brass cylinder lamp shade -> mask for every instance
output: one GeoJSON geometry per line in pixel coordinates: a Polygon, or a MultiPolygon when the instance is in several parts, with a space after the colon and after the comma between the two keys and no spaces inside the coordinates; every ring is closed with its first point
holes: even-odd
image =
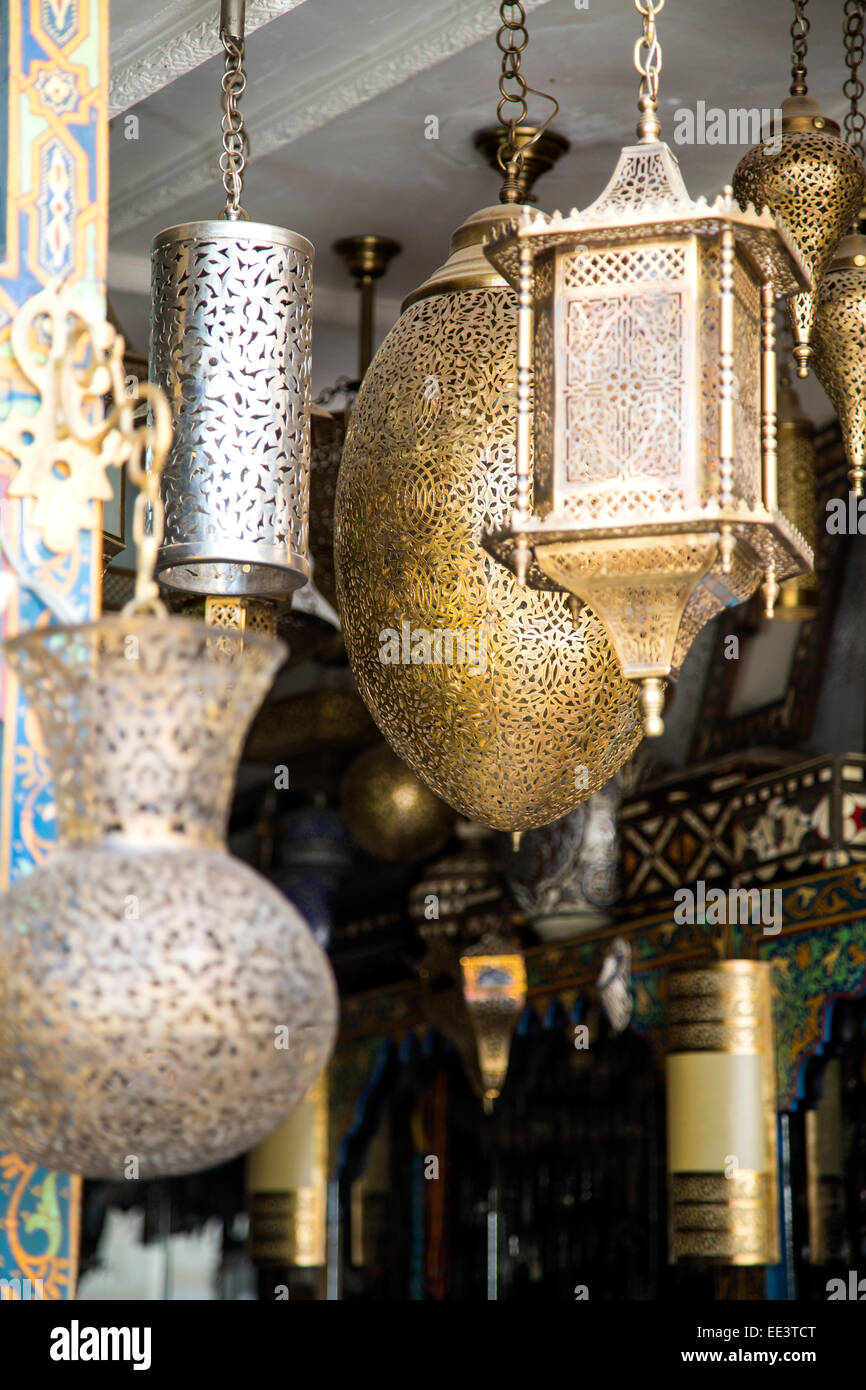
{"type": "MultiPolygon", "coordinates": [[[[789,367],[785,365],[782,369],[777,401],[778,481],[780,510],[789,517],[814,551],[817,541],[814,427],[791,384],[789,367]]],[[[775,619],[810,620],[818,613],[818,582],[814,571],[783,581],[774,612],[775,619]]]]}
{"type": "Polygon", "coordinates": [[[732,186],[741,206],[765,207],[782,219],[803,257],[812,281],[812,288],[787,294],[787,300],[793,333],[798,376],[808,376],[815,311],[821,280],[838,242],[850,226],[866,194],[866,176],[856,151],[841,138],[839,125],[824,115],[814,99],[802,93],[790,96],[782,102],[781,134],[776,150],[769,141],[752,148],[738,164],[732,186]]]}
{"type": "Polygon", "coordinates": [[[324,1071],[292,1114],[248,1155],[246,1175],[250,1221],[249,1254],[254,1264],[296,1267],[323,1267],[326,1262],[329,1116],[327,1071],[324,1071]]]}
{"type": "Polygon", "coordinates": [[[312,246],[305,238],[280,227],[240,220],[212,220],[176,226],[162,232],[153,240],[150,378],[163,388],[172,406],[174,438],[162,480],[167,527],[157,563],[162,583],[185,592],[282,599],[307,581],[310,448],[310,373],[312,246]]]}
{"type": "Polygon", "coordinates": [[[778,1221],[776,1099],[770,962],[734,959],[671,973],[668,978],[667,1117],[667,1149],[669,1184],[670,1261],[739,1266],[776,1264],[780,1258],[778,1221]]]}
{"type": "Polygon", "coordinates": [[[526,216],[488,241],[487,256],[519,294],[516,507],[506,526],[489,526],[485,544],[529,586],[557,588],[590,605],[603,621],[625,676],[639,683],[644,733],[660,734],[665,681],[676,676],[698,630],[723,607],[746,599],[764,579],[769,613],[781,581],[812,566],[812,550],[778,505],[775,442],[774,300],[778,293],[791,293],[809,284],[802,260],[776,221],[768,213],[741,212],[728,189],[713,203],[690,199],[669,146],[657,141],[624,148],[609,186],[587,211],[549,219],[526,216]]]}

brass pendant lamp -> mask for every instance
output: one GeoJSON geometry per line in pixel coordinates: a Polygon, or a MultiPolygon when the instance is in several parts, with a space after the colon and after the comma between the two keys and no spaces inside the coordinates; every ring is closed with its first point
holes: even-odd
{"type": "Polygon", "coordinates": [[[174,440],[164,473],[165,537],[157,565],[161,583],[186,592],[251,600],[283,599],[308,580],[308,504],[310,448],[310,354],[313,247],[306,239],[287,229],[250,221],[240,202],[247,140],[238,103],[244,91],[244,0],[222,0],[220,34],[225,52],[222,172],[227,204],[219,219],[170,227],[154,238],[152,257],[151,378],[165,390],[173,408],[174,440]]]}
{"type": "Polygon", "coordinates": [[[861,160],[841,138],[838,124],[825,116],[807,92],[805,63],[809,22],[805,14],[807,0],[794,0],[795,17],[791,27],[793,50],[790,95],[782,104],[781,142],[777,151],[763,143],[749,151],[738,164],[733,181],[734,193],[743,208],[752,203],[757,209],[765,206],[782,219],[800,251],[811,275],[812,288],[787,295],[787,300],[794,337],[794,353],[798,376],[805,378],[809,372],[815,311],[821,280],[836,247],[866,196],[866,184],[861,160]]]}
{"type": "MultiPolygon", "coordinates": [[[[830,398],[839,417],[848,464],[851,489],[860,498],[866,469],[866,237],[862,220],[866,211],[862,207],[848,234],[841,240],[823,277],[815,316],[815,373],[830,398]]],[[[858,73],[864,50],[864,8],[862,0],[846,0],[845,44],[849,75],[844,88],[850,104],[845,119],[846,138],[852,155],[862,167],[864,152],[864,115],[858,105],[865,89],[858,73]]]]}
{"type": "Polygon", "coordinates": [[[345,772],[340,785],[340,803],[343,820],[355,839],[369,854],[393,862],[405,862],[425,858],[441,849],[452,833],[456,819],[453,809],[436,796],[384,742],[380,742],[358,755],[345,772]]]}
{"type": "Polygon", "coordinates": [[[609,186],[585,213],[550,219],[525,216],[486,245],[490,261],[518,291],[516,505],[508,526],[488,526],[487,545],[528,588],[559,588],[601,616],[625,676],[639,683],[644,734],[661,734],[665,681],[676,676],[698,630],[724,607],[745,600],[763,580],[769,615],[781,581],[811,566],[812,551],[778,506],[775,443],[775,298],[809,285],[803,261],[771,213],[739,210],[729,188],[712,204],[691,201],[656,117],[661,52],[654,23],[664,0],[634,0],[644,24],[635,62],[641,77],[639,143],[623,150],[609,186]]]}
{"type": "Polygon", "coordinates": [[[400,318],[374,357],[355,403],[341,462],[335,509],[335,556],[344,640],[361,695],[393,749],[435,793],[466,816],[497,829],[519,831],[554,820],[584,800],[619,768],[640,741],[636,694],[623,678],[601,623],[588,608],[574,625],[565,596],[522,588],[483,550],[483,534],[490,525],[505,525],[515,502],[514,469],[516,305],[515,294],[482,254],[484,237],[527,208],[530,177],[562,152],[565,143],[542,129],[523,139],[526,84],[519,70],[526,29],[505,14],[521,7],[503,4],[499,161],[507,174],[501,204],[475,212],[454,232],[449,259],[405,300],[400,318]],[[412,643],[419,633],[473,641],[484,665],[439,661],[412,658],[412,643]],[[383,631],[408,639],[398,661],[383,661],[383,631]]]}

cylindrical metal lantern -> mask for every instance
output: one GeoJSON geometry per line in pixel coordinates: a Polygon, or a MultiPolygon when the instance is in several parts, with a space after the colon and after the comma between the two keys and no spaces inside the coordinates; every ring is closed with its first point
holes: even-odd
{"type": "Polygon", "coordinates": [[[247,1161],[247,1183],[250,1218],[250,1258],[258,1265],[278,1265],[298,1267],[320,1267],[326,1264],[329,1112],[327,1074],[323,1071],[298,1107],[249,1154],[247,1161]]]}
{"type": "Polygon", "coordinates": [[[150,374],[173,403],[174,440],[161,481],[167,521],[158,563],[159,578],[172,588],[195,593],[283,597],[307,581],[310,444],[310,355],[313,246],[304,238],[283,228],[247,221],[211,220],[176,226],[161,232],[153,242],[150,374]]]}
{"type": "Polygon", "coordinates": [[[753,960],[730,960],[672,972],[669,978],[667,1089],[670,1258],[708,1264],[750,1265],[773,1264],[778,1261],[776,1102],[771,981],[772,963],[753,960]]]}

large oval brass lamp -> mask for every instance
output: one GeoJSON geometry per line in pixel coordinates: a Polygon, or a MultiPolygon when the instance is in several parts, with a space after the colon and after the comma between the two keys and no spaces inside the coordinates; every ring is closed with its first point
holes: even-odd
{"type": "Polygon", "coordinates": [[[345,645],[360,692],[391,746],[437,795],[471,819],[502,830],[524,830],[561,817],[603,784],[623,763],[641,739],[634,691],[624,680],[601,623],[587,608],[574,624],[565,596],[523,588],[485,553],[481,541],[487,527],[504,525],[514,505],[516,302],[514,293],[483,256],[484,237],[522,211],[519,205],[487,207],[471,217],[453,234],[450,259],[405,301],[402,315],[376,354],[357,397],[342,458],[335,508],[335,556],[345,645]],[[436,633],[441,651],[462,644],[473,660],[436,660],[436,633]],[[424,633],[432,645],[429,659],[412,659],[424,646],[424,633]]]}
{"type": "Polygon", "coordinates": [[[775,1264],[779,1259],[775,1082],[770,962],[736,959],[671,973],[668,981],[667,1132],[669,1191],[670,1260],[688,1260],[706,1264],[752,1265],[775,1264]]]}

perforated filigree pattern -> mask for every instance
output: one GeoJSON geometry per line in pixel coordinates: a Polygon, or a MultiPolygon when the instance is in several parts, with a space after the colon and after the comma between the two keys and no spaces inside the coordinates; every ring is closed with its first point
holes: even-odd
{"type": "Polygon", "coordinates": [[[678,279],[684,275],[686,267],[685,249],[681,246],[667,245],[648,245],[622,249],[603,249],[583,250],[564,261],[564,284],[566,289],[585,289],[597,285],[644,284],[648,281],[678,279]]]}
{"type": "Polygon", "coordinates": [[[839,268],[831,266],[824,278],[816,317],[814,338],[816,375],[836,408],[842,430],[846,455],[852,471],[866,469],[866,271],[857,267],[839,268]]]}
{"type": "Polygon", "coordinates": [[[222,845],[236,766],[247,727],[285,653],[284,644],[249,634],[232,633],[190,620],[111,616],[89,625],[41,630],[7,642],[4,649],[38,714],[54,772],[59,834],[66,843],[94,842],[109,837],[160,840],[182,837],[187,844],[222,845]]]}
{"type": "Polygon", "coordinates": [[[18,881],[0,903],[0,1145],[52,1169],[117,1180],[129,1176],[128,1159],[137,1158],[142,1179],[208,1168],[254,1146],[296,1106],[323,1067],[334,1043],[337,1006],[331,969],[302,918],[286,899],[248,866],[218,851],[90,847],[56,852],[46,867],[18,881]],[[277,1047],[275,1029],[288,1027],[287,1047],[277,1047]]]}
{"type": "Polygon", "coordinates": [[[301,238],[256,224],[200,223],[163,232],[154,245],[150,372],[172,401],[175,436],[162,479],[167,525],[160,558],[161,580],[181,589],[209,593],[282,595],[305,581],[307,573],[312,248],[301,238]]]}
{"type": "Polygon", "coordinates": [[[609,218],[614,221],[640,207],[651,204],[661,211],[667,209],[675,210],[689,199],[677,162],[666,145],[659,143],[648,149],[637,146],[626,147],[621,151],[618,164],[610,183],[601,196],[587,211],[586,216],[594,222],[603,222],[609,218]]]}
{"type": "Polygon", "coordinates": [[[732,465],[732,494],[754,508],[758,506],[762,498],[761,435],[761,392],[754,387],[760,382],[761,366],[761,317],[759,292],[753,281],[744,270],[739,259],[734,264],[734,390],[733,394],[734,446],[732,465]]]}
{"type": "Polygon", "coordinates": [[[866,187],[863,166],[855,151],[831,131],[783,132],[778,152],[770,152],[765,145],[754,146],[738,164],[733,177],[734,194],[744,209],[751,202],[757,209],[765,206],[781,218],[792,235],[812,275],[813,291],[787,297],[797,344],[810,344],[817,292],[823,274],[839,240],[851,224],[863,200],[866,187]]]}
{"type": "Polygon", "coordinates": [[[540,567],[559,585],[572,592],[586,594],[616,638],[617,650],[623,668],[634,674],[668,673],[680,623],[691,591],[707,571],[716,554],[716,539],[684,536],[680,538],[635,538],[628,552],[617,557],[615,571],[604,548],[589,542],[584,550],[577,550],[571,543],[538,545],[535,552],[540,567]],[[616,584],[608,583],[611,570],[617,575],[616,584]]]}
{"type": "Polygon", "coordinates": [[[0,1143],[46,1166],[96,1177],[128,1178],[127,1159],[137,1158],[141,1178],[205,1168],[252,1147],[301,1099],[328,1057],[335,1033],[336,998],[331,969],[300,915],[271,885],[223,850],[233,774],[247,727],[282,655],[283,644],[186,620],[115,616],[87,626],[34,631],[5,645],[42,727],[53,773],[61,845],[44,866],[18,881],[0,903],[0,1143]],[[275,1045],[278,1029],[287,1029],[285,1046],[275,1045]]]}
{"type": "Polygon", "coordinates": [[[481,548],[485,531],[505,529],[515,502],[514,426],[515,296],[505,288],[446,294],[419,301],[404,312],[375,357],[359,393],[344,448],[336,499],[335,554],[345,642],[360,691],[393,748],[436,793],[464,814],[499,829],[527,829],[562,816],[609,779],[640,740],[635,690],[624,680],[599,620],[586,608],[574,624],[564,595],[519,588],[510,572],[481,548]],[[383,628],[399,629],[404,619],[414,627],[485,633],[486,663],[483,672],[464,664],[383,664],[379,658],[383,628]]]}

